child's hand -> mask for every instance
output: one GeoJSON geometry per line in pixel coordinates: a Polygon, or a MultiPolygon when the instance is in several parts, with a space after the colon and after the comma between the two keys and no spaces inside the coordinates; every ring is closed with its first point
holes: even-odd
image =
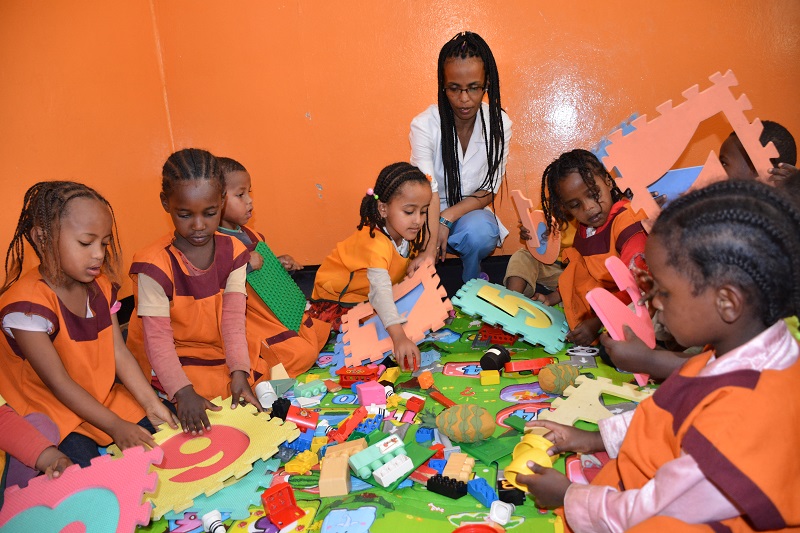
{"type": "Polygon", "coordinates": [[[240,404],[249,403],[255,406],[260,411],[264,411],[256,396],[253,392],[248,382],[247,373],[239,370],[231,373],[231,391],[232,397],[231,404],[231,408],[234,409],[240,404]]]}
{"type": "Polygon", "coordinates": [[[252,270],[260,270],[263,265],[263,258],[259,252],[253,252],[250,257],[249,265],[252,270]]]}
{"type": "Polygon", "coordinates": [[[121,450],[137,446],[145,446],[151,448],[155,447],[156,444],[148,430],[136,424],[129,422],[120,419],[120,420],[110,432],[111,437],[121,450]]]}
{"type": "Polygon", "coordinates": [[[170,411],[161,401],[157,400],[145,408],[146,415],[155,428],[156,428],[163,423],[167,423],[171,429],[177,429],[178,425],[178,417],[170,411]]]}
{"type": "Polygon", "coordinates": [[[599,335],[599,331],[602,326],[602,323],[599,318],[593,317],[583,321],[566,335],[566,340],[580,346],[588,346],[592,344],[599,335]]]}
{"type": "Polygon", "coordinates": [[[525,241],[527,241],[531,239],[531,237],[530,233],[526,227],[521,223],[523,222],[519,222],[520,240],[525,241]]]}
{"type": "Polygon", "coordinates": [[[532,299],[544,303],[545,305],[552,306],[557,304],[562,301],[559,291],[556,290],[546,295],[538,292],[533,295],[532,299]]]}
{"type": "Polygon", "coordinates": [[[288,272],[300,270],[304,267],[296,262],[291,256],[287,255],[278,256],[278,259],[285,270],[290,271],[288,272]]]}
{"type": "Polygon", "coordinates": [[[646,345],[631,329],[628,325],[623,325],[625,340],[614,340],[607,334],[600,335],[600,342],[605,348],[611,360],[618,369],[635,373],[650,373],[647,364],[653,350],[646,345]]]}
{"type": "Polygon", "coordinates": [[[414,371],[418,370],[421,361],[421,357],[419,349],[416,344],[403,334],[403,336],[394,341],[394,352],[395,358],[398,364],[403,371],[414,371]]]}
{"type": "Polygon", "coordinates": [[[177,408],[178,418],[185,433],[191,432],[192,435],[203,434],[203,430],[210,431],[211,427],[206,410],[218,411],[223,408],[214,404],[197,394],[190,384],[178,391],[175,395],[177,402],[177,408]]]}
{"type": "Polygon", "coordinates": [[[800,173],[800,169],[792,165],[785,163],[779,163],[777,167],[771,168],[769,171],[770,175],[769,182],[778,186],[782,185],[784,181],[793,175],[800,173]]]}
{"type": "Polygon", "coordinates": [[[534,473],[530,475],[517,475],[516,481],[527,486],[529,492],[533,497],[537,507],[551,509],[563,506],[565,494],[571,483],[566,476],[553,468],[547,468],[539,465],[529,460],[527,465],[534,473]]]}
{"type": "Polygon", "coordinates": [[[52,479],[59,477],[63,473],[65,469],[73,464],[71,460],[54,446],[50,446],[43,451],[37,459],[36,464],[36,469],[44,473],[48,477],[52,479]]]}
{"type": "Polygon", "coordinates": [[[542,436],[554,444],[547,451],[548,455],[555,455],[566,452],[594,453],[600,451],[604,451],[605,447],[601,435],[598,431],[588,431],[546,420],[534,420],[526,424],[526,427],[541,427],[550,431],[542,436]]]}

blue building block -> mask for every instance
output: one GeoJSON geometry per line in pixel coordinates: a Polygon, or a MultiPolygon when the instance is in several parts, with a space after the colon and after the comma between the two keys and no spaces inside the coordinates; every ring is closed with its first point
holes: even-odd
{"type": "Polygon", "coordinates": [[[291,442],[284,442],[281,446],[291,449],[299,453],[311,449],[311,443],[314,436],[314,432],[308,431],[306,432],[301,432],[299,437],[291,442]]]}
{"type": "Polygon", "coordinates": [[[442,459],[431,459],[427,465],[435,470],[440,474],[442,474],[448,460],[442,459]]]}
{"type": "Polygon", "coordinates": [[[384,416],[378,413],[377,415],[367,418],[363,421],[356,427],[355,432],[362,433],[366,435],[377,429],[380,429],[384,416]]]}
{"type": "Polygon", "coordinates": [[[416,442],[421,443],[429,442],[433,440],[434,436],[434,429],[426,427],[420,427],[417,431],[415,436],[416,442]]]}
{"type": "Polygon", "coordinates": [[[496,493],[485,479],[477,477],[467,483],[467,492],[476,499],[483,505],[488,508],[490,508],[492,503],[493,502],[499,499],[496,493]]]}

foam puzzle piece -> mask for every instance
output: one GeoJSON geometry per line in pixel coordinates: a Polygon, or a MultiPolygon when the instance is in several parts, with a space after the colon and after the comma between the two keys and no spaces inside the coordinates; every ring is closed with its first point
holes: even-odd
{"type": "Polygon", "coordinates": [[[301,433],[294,423],[281,420],[256,411],[255,407],[248,405],[230,409],[230,397],[223,402],[219,397],[211,402],[224,408],[219,411],[206,411],[213,430],[198,436],[184,433],[180,428],[172,429],[164,423],[153,437],[156,442],[164,451],[164,460],[153,467],[159,478],[158,488],[150,498],[154,505],[152,517],[159,520],[169,509],[177,513],[192,506],[194,497],[204,493],[208,497],[223,488],[225,481],[232,477],[240,478],[251,471],[253,463],[258,459],[267,460],[278,452],[278,446],[286,441],[294,441],[301,433]]]}
{"type": "Polygon", "coordinates": [[[274,472],[276,464],[265,461],[259,460],[253,466],[253,470],[240,479],[232,478],[225,482],[223,490],[218,491],[210,496],[200,495],[194,498],[194,504],[188,509],[180,513],[168,512],[163,516],[167,520],[175,520],[183,518],[185,512],[189,512],[201,516],[213,510],[219,510],[223,514],[228,513],[230,518],[236,520],[242,520],[249,517],[249,507],[260,505],[261,501],[261,487],[265,488],[270,486],[273,477],[269,472],[274,472]]]}
{"type": "Polygon", "coordinates": [[[534,258],[545,264],[553,264],[558,257],[560,250],[560,243],[561,235],[556,223],[553,230],[545,241],[543,236],[547,231],[547,223],[543,210],[532,210],[533,205],[531,200],[523,195],[520,190],[512,190],[510,194],[522,225],[527,229],[531,237],[526,243],[526,246],[534,258]]]}
{"type": "MultiPolygon", "coordinates": [[[[412,275],[393,287],[394,297],[399,313],[408,320],[402,326],[407,336],[414,342],[418,344],[422,342],[428,332],[442,329],[453,305],[447,297],[445,289],[440,286],[440,280],[431,261],[427,261],[412,275]]],[[[337,337],[337,343],[334,351],[344,353],[344,366],[356,366],[380,361],[392,352],[393,345],[390,337],[371,305],[367,302],[354,306],[342,319],[342,334],[337,337]]]]}
{"type": "Polygon", "coordinates": [[[568,398],[556,398],[550,405],[556,409],[552,411],[541,411],[538,415],[538,420],[550,420],[567,425],[573,425],[579,420],[595,423],[602,419],[612,416],[612,414],[600,401],[601,394],[608,394],[636,402],[640,402],[653,394],[654,389],[638,390],[633,384],[625,383],[621,385],[614,385],[610,379],[599,377],[595,380],[581,374],[576,380],[576,386],[570,386],[562,394],[568,398]]]}
{"type": "MultiPolygon", "coordinates": [[[[646,307],[639,303],[640,297],[640,292],[633,275],[627,267],[618,257],[613,256],[606,259],[605,265],[619,289],[627,292],[633,303],[635,311],[633,311],[607,290],[602,288],[596,288],[587,292],[586,299],[607,330],[613,340],[625,340],[623,327],[626,325],[651,349],[655,347],[656,341],[654,328],[652,320],[646,307]]],[[[637,382],[640,386],[647,383],[648,376],[643,374],[635,374],[637,382]]]]}
{"type": "Polygon", "coordinates": [[[151,503],[142,503],[142,494],[156,490],[157,475],[148,472],[151,464],[162,460],[164,453],[159,447],[145,451],[144,447],[135,447],[124,451],[117,460],[107,455],[93,459],[89,468],[81,468],[77,465],[69,466],[59,478],[53,479],[42,476],[32,479],[24,490],[16,486],[6,489],[4,502],[0,515],[0,528],[4,531],[60,531],[64,529],[77,531],[96,532],[106,531],[133,532],[137,525],[147,525],[150,519],[151,503]]]}
{"type": "Polygon", "coordinates": [[[502,286],[478,279],[469,280],[459,291],[453,299],[453,304],[459,306],[467,314],[480,316],[484,322],[502,327],[505,331],[519,335],[527,343],[543,345],[545,351],[552,354],[558,353],[563,349],[568,328],[564,313],[557,309],[527,298],[502,286]]]}
{"type": "Polygon", "coordinates": [[[263,257],[263,266],[258,270],[254,270],[247,275],[247,280],[253,289],[280,321],[283,325],[292,330],[299,331],[307,302],[304,294],[265,242],[259,241],[254,250],[263,257]]]}
{"type": "MultiPolygon", "coordinates": [[[[772,165],[769,159],[779,155],[772,142],[763,147],[759,140],[763,127],[759,119],[749,122],[744,112],[751,109],[751,104],[745,94],[736,99],[729,88],[739,83],[730,69],[723,75],[718,72],[709,77],[714,85],[701,92],[696,84],[682,93],[686,101],[674,107],[671,99],[656,108],[660,115],[649,122],[645,114],[630,123],[636,129],[625,134],[620,129],[607,136],[610,143],[605,148],[608,155],[602,160],[607,169],[614,168],[620,176],[617,181],[621,189],[630,188],[633,193],[632,206],[635,211],[643,210],[652,219],[657,217],[661,209],[649,193],[648,186],[666,173],[684,151],[701,122],[719,113],[723,113],[737,135],[755,168],[760,180],[767,182],[772,165]]],[[[717,179],[725,179],[725,174],[717,157],[711,153],[694,187],[705,185],[717,179]]]]}

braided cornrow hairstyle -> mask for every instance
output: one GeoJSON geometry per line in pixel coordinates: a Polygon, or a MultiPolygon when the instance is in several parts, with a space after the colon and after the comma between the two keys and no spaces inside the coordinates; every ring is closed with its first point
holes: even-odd
{"type": "Polygon", "coordinates": [[[777,190],[760,182],[747,180],[730,180],[716,183],[675,200],[661,213],[650,234],[658,238],[670,251],[670,265],[690,279],[696,295],[709,286],[720,286],[729,282],[741,288],[755,307],[757,315],[767,327],[782,318],[798,314],[800,307],[800,209],[777,190]]]}
{"type": "Polygon", "coordinates": [[[225,185],[222,169],[216,157],[206,150],[191,148],[178,151],[169,156],[162,169],[162,193],[168,197],[174,188],[176,182],[199,180],[211,180],[217,187],[221,195],[225,196],[225,185]]]}
{"type": "Polygon", "coordinates": [[[225,157],[217,157],[217,160],[220,166],[221,172],[225,175],[232,172],[247,172],[247,169],[239,162],[231,158],[225,157]]]}
{"type": "Polygon", "coordinates": [[[595,179],[608,180],[612,183],[611,194],[612,202],[616,202],[627,196],[618,187],[613,177],[593,153],[582,149],[575,149],[571,151],[563,153],[546,167],[542,177],[541,194],[541,200],[544,216],[548,226],[547,231],[548,235],[554,230],[552,218],[554,218],[560,230],[566,229],[570,215],[566,212],[558,195],[558,187],[560,182],[569,175],[573,173],[579,173],[595,200],[599,200],[600,192],[595,179]]]}
{"type": "MultiPolygon", "coordinates": [[[[428,178],[417,167],[405,162],[397,162],[382,169],[373,188],[373,195],[367,194],[362,200],[360,208],[360,220],[357,230],[368,226],[370,230],[370,236],[374,238],[376,228],[380,231],[385,225],[385,219],[380,214],[378,208],[378,200],[387,204],[405,183],[415,182],[431,186],[428,178]]],[[[410,255],[415,255],[424,250],[429,232],[427,217],[416,239],[410,243],[410,255]]]]}
{"type": "Polygon", "coordinates": [[[478,189],[491,191],[494,201],[494,189],[499,179],[505,143],[500,94],[499,74],[494,57],[488,45],[478,34],[471,32],[463,32],[458,34],[442,47],[438,60],[438,106],[440,115],[442,152],[445,180],[446,199],[449,207],[462,200],[460,173],[458,160],[459,140],[456,132],[454,113],[445,91],[444,66],[448,59],[477,57],[483,60],[489,107],[489,131],[487,136],[485,119],[482,106],[478,107],[481,118],[483,139],[487,139],[486,154],[488,165],[488,172],[478,189]]]}
{"type": "Polygon", "coordinates": [[[25,254],[25,240],[29,243],[41,263],[42,275],[58,286],[65,281],[60,265],[60,258],[58,252],[58,237],[61,219],[69,213],[69,203],[76,198],[93,198],[107,206],[112,215],[112,233],[110,242],[106,249],[102,270],[114,283],[119,281],[118,275],[121,252],[113,209],[107,200],[95,190],[85,185],[69,181],[45,181],[34,184],[25,192],[23,205],[16,229],[6,255],[5,266],[5,282],[0,291],[1,295],[21,276],[25,254]],[[35,242],[32,234],[34,228],[40,228],[35,242]]]}

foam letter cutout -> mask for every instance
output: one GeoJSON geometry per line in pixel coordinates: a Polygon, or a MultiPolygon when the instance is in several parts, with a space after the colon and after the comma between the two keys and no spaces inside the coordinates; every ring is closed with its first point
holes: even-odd
{"type": "Polygon", "coordinates": [[[523,340],[532,344],[541,344],[546,352],[553,354],[557,353],[563,349],[568,326],[563,312],[540,302],[531,300],[500,285],[490,283],[484,280],[474,279],[466,283],[457,293],[453,300],[453,304],[458,305],[465,313],[480,316],[485,323],[502,327],[506,332],[519,335],[523,340]]]}
{"type": "MultiPolygon", "coordinates": [[[[730,69],[725,75],[716,73],[709,78],[714,84],[700,93],[698,84],[681,93],[687,100],[674,108],[671,99],[656,108],[661,115],[648,122],[646,115],[637,118],[630,123],[636,129],[625,134],[619,129],[608,136],[610,144],[605,147],[608,155],[602,160],[607,169],[615,168],[620,176],[618,183],[621,189],[630,188],[633,193],[632,206],[636,211],[643,210],[652,220],[658,216],[660,209],[648,191],[648,185],[656,181],[668,171],[684,151],[701,122],[721,112],[725,115],[754,165],[760,180],[767,182],[772,165],[769,159],[778,156],[777,150],[771,142],[762,147],[759,139],[763,126],[757,118],[751,125],[744,113],[752,107],[744,93],[737,100],[729,89],[738,83],[730,69]]],[[[720,166],[716,165],[714,173],[722,180],[725,176],[724,171],[719,175],[720,166]]],[[[701,173],[701,177],[707,184],[711,178],[701,173]]]]}
{"type": "MultiPolygon", "coordinates": [[[[392,288],[399,314],[408,320],[402,326],[407,336],[415,343],[421,343],[428,331],[436,331],[443,328],[452,306],[432,264],[429,260],[412,275],[392,288]]],[[[342,319],[342,333],[337,338],[335,352],[344,353],[344,366],[358,366],[380,361],[392,351],[393,345],[388,333],[371,305],[366,302],[353,307],[342,319]]]]}
{"type": "Polygon", "coordinates": [[[42,476],[35,478],[23,490],[16,486],[7,489],[4,504],[0,513],[0,529],[11,531],[83,531],[90,533],[99,533],[107,531],[133,532],[137,524],[143,526],[149,524],[150,512],[150,503],[142,504],[142,493],[155,491],[157,480],[156,475],[147,473],[151,463],[161,461],[164,452],[159,448],[145,451],[141,446],[124,451],[117,460],[108,455],[93,459],[90,466],[82,469],[77,465],[70,466],[59,478],[53,479],[42,476]]]}
{"type": "Polygon", "coordinates": [[[579,420],[595,423],[602,419],[612,416],[612,414],[600,401],[600,394],[608,394],[639,403],[653,394],[654,389],[649,389],[638,391],[633,384],[627,383],[620,385],[614,385],[610,379],[600,377],[593,379],[581,374],[575,381],[577,386],[569,386],[562,394],[568,398],[555,398],[550,405],[556,409],[552,411],[539,411],[538,420],[549,420],[572,426],[579,420]]]}
{"type": "Polygon", "coordinates": [[[526,242],[527,248],[534,257],[544,264],[553,264],[558,257],[560,250],[560,232],[556,225],[546,241],[541,242],[547,229],[547,223],[542,210],[532,210],[532,204],[531,200],[523,196],[519,190],[511,190],[511,195],[521,223],[531,235],[531,239],[526,242]]]}
{"type": "MultiPolygon", "coordinates": [[[[630,297],[635,307],[635,312],[604,288],[595,288],[586,293],[586,298],[596,314],[600,319],[613,340],[625,340],[623,326],[628,325],[639,338],[651,349],[655,347],[656,341],[653,323],[646,307],[638,303],[640,299],[640,292],[632,273],[619,258],[613,256],[606,259],[605,265],[620,290],[626,291],[630,297]]],[[[647,383],[648,378],[647,374],[635,374],[637,382],[641,387],[647,383]]]]}
{"type": "Polygon", "coordinates": [[[153,438],[164,449],[164,460],[153,468],[159,478],[159,486],[151,498],[154,505],[152,516],[158,520],[169,510],[179,513],[192,506],[193,498],[203,493],[208,497],[223,488],[225,481],[232,477],[240,478],[252,470],[252,463],[259,459],[266,460],[278,452],[278,446],[285,441],[294,441],[300,433],[294,423],[284,422],[277,418],[268,419],[268,414],[256,412],[255,407],[248,405],[230,409],[230,398],[222,402],[218,397],[211,402],[224,407],[219,411],[206,411],[213,430],[197,436],[185,433],[179,428],[174,430],[163,424],[153,438]]]}

